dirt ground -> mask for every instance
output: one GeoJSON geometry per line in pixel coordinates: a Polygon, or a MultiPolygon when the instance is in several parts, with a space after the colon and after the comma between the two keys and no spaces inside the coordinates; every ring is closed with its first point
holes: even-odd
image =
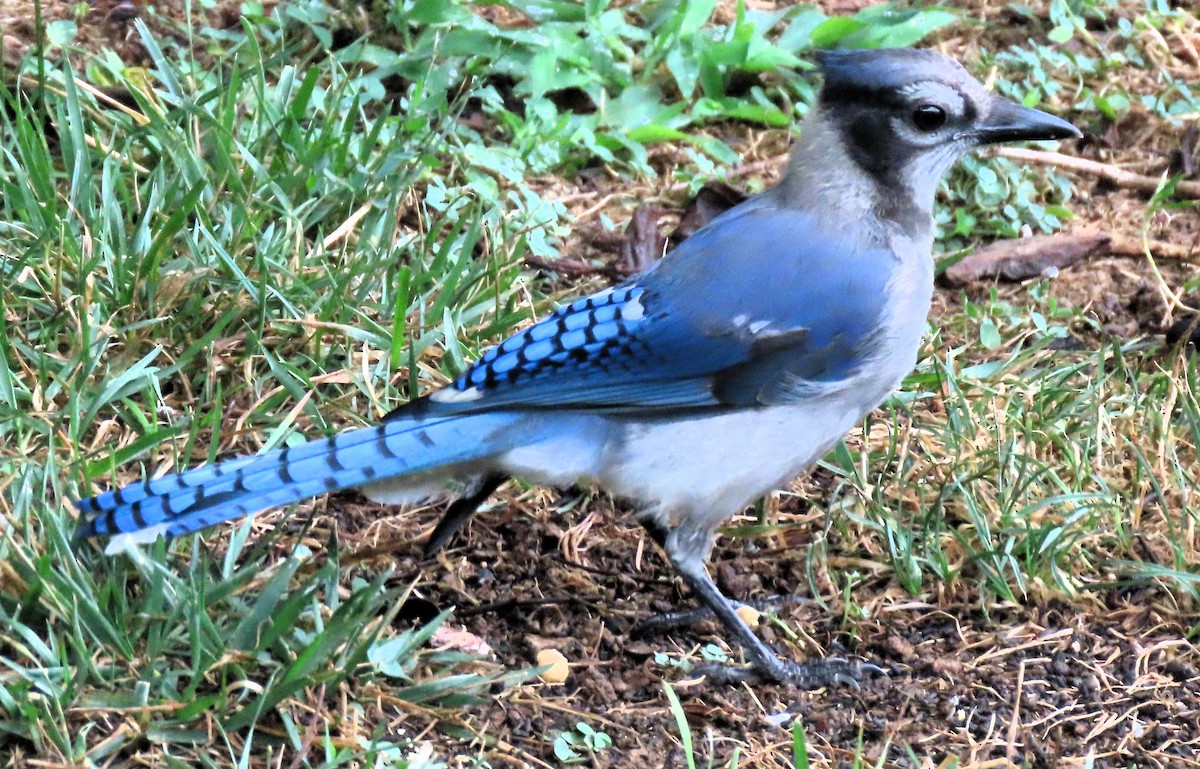
{"type": "MultiPolygon", "coordinates": [[[[791,717],[801,716],[812,752],[834,766],[849,766],[859,744],[870,766],[887,750],[890,766],[934,766],[953,755],[972,767],[1083,765],[1177,767],[1200,765],[1200,655],[1186,637],[1196,618],[1153,590],[1112,590],[1076,599],[981,605],[978,595],[946,593],[944,584],[915,599],[867,564],[838,564],[865,574],[852,592],[867,619],[847,619],[830,574],[815,575],[825,605],[808,601],[780,613],[802,638],[792,641],[764,620],[762,636],[794,659],[827,655],[871,659],[887,670],[855,691],[847,688],[811,692],[776,686],[730,689],[687,683],[686,676],[654,661],[660,651],[698,661],[697,646],[720,640],[720,628],[712,621],[659,638],[633,639],[627,631],[652,613],[690,604],[658,552],[633,524],[623,524],[603,497],[578,505],[542,496],[514,498],[510,489],[473,522],[467,541],[439,556],[436,564],[421,561],[412,532],[432,528],[439,511],[426,509],[380,522],[376,507],[359,504],[352,494],[332,501],[342,531],[357,530],[391,557],[405,576],[425,575],[412,606],[414,618],[427,618],[443,607],[458,606],[454,626],[487,642],[502,667],[531,666],[542,649],[557,649],[572,663],[565,685],[532,684],[507,690],[489,704],[445,716],[447,723],[466,730],[493,765],[556,765],[547,737],[584,720],[613,737],[616,747],[595,755],[592,766],[684,767],[677,731],[667,709],[661,680],[673,680],[701,751],[724,762],[740,746],[742,766],[790,766],[791,717]],[[906,744],[923,761],[905,761],[906,744]]],[[[715,552],[712,566],[722,588],[741,596],[789,594],[810,583],[804,542],[743,541],[715,552]]],[[[412,735],[428,727],[430,712],[401,714],[394,726],[412,735]]],[[[463,750],[463,742],[430,733],[442,756],[463,750]]],[[[800,498],[788,498],[780,517],[805,516],[800,498]]]]}
{"type": "MultiPolygon", "coordinates": [[[[849,611],[834,575],[811,572],[800,531],[823,537],[822,521],[803,501],[807,491],[819,498],[823,480],[818,473],[781,498],[778,516],[801,525],[782,537],[719,542],[711,567],[724,591],[747,598],[799,592],[819,598],[788,607],[780,616],[801,635],[793,640],[765,618],[759,630],[781,652],[795,659],[834,656],[873,660],[888,671],[853,688],[809,692],[776,686],[725,689],[687,682],[685,674],[655,661],[660,652],[697,659],[700,645],[719,642],[719,629],[712,621],[662,637],[630,638],[629,629],[655,612],[691,605],[654,546],[605,497],[561,498],[551,492],[505,487],[437,561],[422,561],[418,533],[428,533],[441,511],[430,509],[382,513],[352,493],[323,502],[313,539],[324,543],[323,528],[335,517],[344,545],[364,558],[389,557],[403,580],[421,579],[402,620],[426,619],[444,607],[459,607],[450,624],[486,642],[494,652],[482,669],[530,667],[542,649],[558,649],[571,664],[565,685],[529,684],[501,691],[489,703],[453,711],[433,711],[390,701],[382,689],[360,728],[367,737],[384,721],[388,732],[431,743],[435,757],[484,755],[491,766],[558,766],[549,737],[583,721],[613,737],[614,745],[585,759],[589,766],[684,767],[678,728],[669,712],[662,680],[674,681],[700,753],[723,764],[739,748],[743,767],[791,766],[791,716],[801,716],[816,765],[849,766],[859,745],[868,765],[934,766],[953,756],[969,767],[1200,766],[1200,653],[1190,639],[1200,616],[1156,589],[1105,589],[1070,598],[1032,591],[1021,604],[986,604],[977,594],[934,583],[916,598],[905,592],[878,566],[849,558],[854,543],[829,543],[826,564],[862,574],[852,591],[856,611],[849,611]]],[[[1124,338],[1160,334],[1172,321],[1152,270],[1141,254],[1102,253],[1062,272],[1050,288],[1066,304],[1088,307],[1102,333],[1124,338]]],[[[1196,248],[1200,227],[1195,209],[1159,214],[1143,232],[1146,193],[1078,173],[1070,232],[1096,230],[1196,248]]],[[[1162,125],[1136,110],[1129,119],[1062,151],[1157,176],[1186,148],[1185,128],[1162,125]]],[[[82,45],[111,47],[132,64],[144,55],[128,25],[141,7],[125,0],[97,0],[80,22],[82,45]]],[[[546,179],[546,189],[560,189],[581,216],[575,248],[604,259],[595,246],[598,210],[621,222],[633,212],[618,199],[606,204],[612,182],[546,179]]],[[[0,0],[7,58],[33,39],[28,3],[0,0]]],[[[947,50],[968,59],[979,46],[1001,47],[1004,25],[984,24],[940,41],[947,50]]],[[[787,138],[778,133],[742,145],[761,178],[775,173],[767,159],[787,138]]],[[[1200,33],[1193,28],[1189,38],[1164,41],[1172,61],[1196,67],[1200,33]]],[[[1162,258],[1158,263],[1168,287],[1176,290],[1196,270],[1194,260],[1162,258]]],[[[962,288],[940,291],[937,312],[954,312],[962,288]]],[[[41,12],[48,18],[70,14],[78,6],[47,0],[41,12]]],[[[1022,295],[1020,286],[999,286],[1001,297],[1022,295]]],[[[150,27],[171,35],[170,25],[149,17],[150,27]]],[[[342,737],[354,737],[354,725],[340,724],[342,737]]],[[[220,5],[213,13],[218,23],[229,10],[220,5]]]]}

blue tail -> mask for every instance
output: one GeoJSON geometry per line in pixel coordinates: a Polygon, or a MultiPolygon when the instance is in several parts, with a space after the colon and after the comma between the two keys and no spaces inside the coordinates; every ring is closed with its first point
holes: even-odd
{"type": "Polygon", "coordinates": [[[176,537],[231,519],[334,491],[371,483],[432,474],[491,457],[537,438],[530,429],[513,429],[523,415],[509,412],[430,419],[398,419],[251,457],[238,458],[131,485],[75,502],[86,518],[75,534],[79,538],[124,536],[130,542],[151,542],[159,536],[176,537]]]}

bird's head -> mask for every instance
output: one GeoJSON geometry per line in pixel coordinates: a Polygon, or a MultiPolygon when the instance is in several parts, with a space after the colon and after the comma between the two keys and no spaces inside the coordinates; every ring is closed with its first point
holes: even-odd
{"type": "Polygon", "coordinates": [[[825,125],[834,128],[848,156],[878,183],[897,190],[904,189],[923,210],[930,207],[938,183],[961,154],[981,145],[1008,141],[1065,139],[1082,135],[1073,125],[1050,114],[1014,103],[989,91],[955,61],[935,51],[912,49],[821,51],[817,58],[825,78],[816,110],[825,125]]]}

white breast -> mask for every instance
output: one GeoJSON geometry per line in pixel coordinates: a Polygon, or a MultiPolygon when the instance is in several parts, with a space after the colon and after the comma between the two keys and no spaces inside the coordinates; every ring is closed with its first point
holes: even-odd
{"type": "Polygon", "coordinates": [[[600,483],[619,496],[643,502],[644,513],[669,524],[685,513],[714,527],[767,492],[788,482],[825,453],[862,415],[861,409],[836,396],[802,405],[738,411],[705,418],[626,425],[623,440],[614,443],[604,457],[600,483]]]}

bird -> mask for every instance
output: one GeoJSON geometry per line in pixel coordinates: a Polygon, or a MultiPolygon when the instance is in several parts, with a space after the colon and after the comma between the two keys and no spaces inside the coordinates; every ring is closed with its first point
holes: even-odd
{"type": "Polygon", "coordinates": [[[635,518],[664,552],[675,572],[742,649],[745,663],[704,667],[713,682],[771,683],[809,688],[849,684],[881,669],[867,662],[830,658],[796,662],[780,658],[738,615],[739,603],[721,593],[705,567],[720,524],[804,472],[894,392],[918,361],[933,293],[934,202],[938,184],[962,155],[983,145],[1020,140],[1059,140],[1082,136],[1070,122],[992,93],[956,61],[933,49],[824,50],[814,56],[824,84],[803,119],[784,174],[775,185],[720,214],[640,275],[570,302],[488,350],[450,384],[400,407],[375,424],[252,456],[235,458],[132,484],[77,501],[79,538],[107,538],[110,553],[330,492],[355,487],[375,502],[398,505],[454,498],[425,546],[428,553],[446,544],[494,490],[511,477],[562,489],[590,483],[633,505],[635,518]]]}

